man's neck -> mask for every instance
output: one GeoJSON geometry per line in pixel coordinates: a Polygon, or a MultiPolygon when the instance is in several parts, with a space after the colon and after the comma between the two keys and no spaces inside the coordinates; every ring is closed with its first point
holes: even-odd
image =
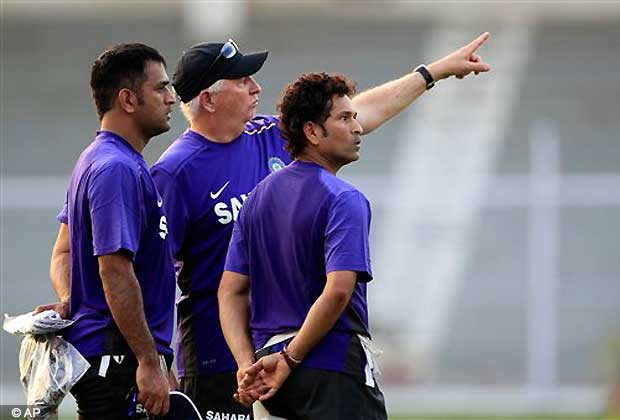
{"type": "Polygon", "coordinates": [[[211,141],[218,143],[230,143],[242,134],[245,127],[245,122],[234,121],[224,118],[218,118],[214,117],[208,118],[200,118],[191,122],[190,127],[193,131],[197,132],[211,141]]]}
{"type": "Polygon", "coordinates": [[[142,154],[145,147],[149,139],[144,136],[135,126],[124,121],[115,118],[106,114],[102,120],[100,128],[102,130],[109,131],[120,136],[128,142],[138,153],[142,154]]]}
{"type": "Polygon", "coordinates": [[[329,159],[315,151],[311,149],[306,148],[304,152],[296,157],[296,160],[305,162],[309,162],[314,163],[324,168],[333,174],[336,175],[337,172],[343,165],[333,161],[329,159]]]}

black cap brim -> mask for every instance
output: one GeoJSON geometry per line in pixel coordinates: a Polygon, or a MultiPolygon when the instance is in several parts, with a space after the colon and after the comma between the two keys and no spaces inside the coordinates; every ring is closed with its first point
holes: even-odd
{"type": "Polygon", "coordinates": [[[260,52],[252,53],[242,55],[240,59],[236,60],[227,68],[222,73],[221,78],[226,79],[236,79],[253,75],[261,69],[268,56],[268,51],[264,51],[260,52]]]}

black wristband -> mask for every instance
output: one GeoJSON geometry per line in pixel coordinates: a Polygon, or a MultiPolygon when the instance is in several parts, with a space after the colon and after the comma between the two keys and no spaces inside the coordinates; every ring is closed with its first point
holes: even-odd
{"type": "Polygon", "coordinates": [[[432,76],[426,65],[421,65],[416,68],[415,68],[414,72],[416,72],[420,73],[426,82],[426,90],[430,90],[435,85],[435,81],[432,76]]]}

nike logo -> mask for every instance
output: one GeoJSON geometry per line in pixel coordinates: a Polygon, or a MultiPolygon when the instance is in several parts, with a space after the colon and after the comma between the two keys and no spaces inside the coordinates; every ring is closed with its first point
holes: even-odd
{"type": "Polygon", "coordinates": [[[211,199],[217,199],[227,186],[229,185],[230,181],[228,181],[216,192],[215,193],[211,192],[210,191],[210,195],[211,199]]]}

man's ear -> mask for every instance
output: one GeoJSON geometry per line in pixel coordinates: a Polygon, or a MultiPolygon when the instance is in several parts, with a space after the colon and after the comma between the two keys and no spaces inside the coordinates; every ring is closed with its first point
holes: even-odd
{"type": "Polygon", "coordinates": [[[199,98],[200,106],[206,110],[211,113],[215,112],[215,95],[205,90],[206,91],[202,91],[199,95],[199,98]]]}
{"type": "Polygon", "coordinates": [[[313,122],[305,122],[303,126],[303,130],[306,137],[311,145],[315,146],[319,144],[318,125],[313,122]]]}
{"type": "Polygon", "coordinates": [[[123,88],[118,91],[117,97],[117,101],[121,109],[122,109],[127,113],[134,113],[138,104],[138,99],[134,92],[127,88],[123,88]]]}

